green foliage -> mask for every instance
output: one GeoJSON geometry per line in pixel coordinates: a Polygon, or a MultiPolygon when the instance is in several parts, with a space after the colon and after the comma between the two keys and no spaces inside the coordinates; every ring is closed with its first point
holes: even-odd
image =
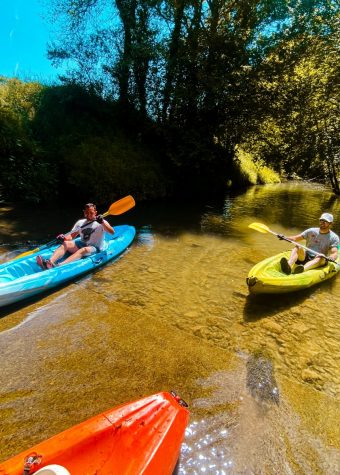
{"type": "Polygon", "coordinates": [[[56,168],[46,158],[38,143],[34,139],[31,132],[31,124],[35,117],[37,105],[37,97],[42,88],[38,83],[24,83],[16,79],[8,79],[2,78],[0,84],[0,153],[1,193],[4,198],[14,200],[24,200],[34,202],[39,202],[48,196],[52,197],[56,184],[56,168]]]}
{"type": "Polygon", "coordinates": [[[340,194],[339,179],[340,170],[338,158],[340,151],[340,143],[337,131],[340,124],[338,109],[339,91],[339,70],[335,45],[336,38],[340,38],[340,30],[332,37],[304,37],[305,49],[302,56],[296,56],[296,45],[294,41],[288,41],[281,50],[269,56],[265,73],[261,81],[262,89],[272,98],[266,113],[267,117],[260,123],[256,133],[248,135],[244,142],[245,148],[255,155],[259,156],[276,169],[288,175],[296,175],[330,183],[335,193],[340,194]],[[282,64],[283,54],[285,59],[284,65],[282,64]],[[275,73],[275,81],[272,80],[275,73]]]}
{"type": "Polygon", "coordinates": [[[48,50],[53,62],[67,62],[69,70],[63,79],[63,85],[45,88],[35,83],[24,84],[16,80],[3,81],[0,85],[1,109],[0,113],[2,174],[3,192],[38,200],[49,190],[54,193],[57,175],[60,193],[71,185],[75,186],[78,194],[91,193],[99,200],[107,201],[108,194],[134,193],[143,197],[163,196],[169,189],[169,182],[175,183],[178,192],[189,189],[214,193],[224,191],[228,181],[237,186],[278,181],[278,173],[290,176],[297,175],[330,183],[334,191],[339,194],[340,157],[339,122],[339,4],[331,0],[314,0],[298,2],[283,0],[213,0],[209,1],[109,0],[51,0],[50,11],[60,33],[48,50]]]}
{"type": "Polygon", "coordinates": [[[255,162],[251,154],[246,152],[241,148],[237,146],[235,155],[233,179],[229,186],[246,186],[259,184],[280,183],[280,176],[274,171],[268,167],[261,161],[257,161],[255,162]]]}
{"type": "Polygon", "coordinates": [[[236,169],[240,177],[236,181],[240,186],[255,185],[257,182],[257,171],[256,167],[250,157],[249,154],[245,154],[241,152],[236,154],[236,169]]]}
{"type": "Polygon", "coordinates": [[[153,198],[162,196],[166,194],[165,180],[159,165],[146,148],[132,142],[123,134],[109,137],[92,136],[84,139],[76,146],[64,151],[65,171],[69,183],[73,185],[79,194],[90,196],[99,203],[109,202],[114,197],[118,197],[128,194],[132,194],[137,198],[153,198]]]}
{"type": "Polygon", "coordinates": [[[51,157],[57,162],[60,172],[60,193],[70,187],[83,197],[89,193],[97,202],[105,202],[115,196],[132,193],[139,197],[149,198],[164,195],[166,190],[165,180],[161,168],[149,146],[142,142],[142,130],[148,127],[144,120],[140,120],[139,115],[127,109],[122,110],[117,104],[102,98],[93,91],[72,83],[50,88],[43,92],[40,99],[40,107],[33,125],[37,135],[51,157]]]}
{"type": "MultiPolygon", "coordinates": [[[[74,67],[68,77],[118,99],[124,107],[129,106],[161,124],[168,148],[166,155],[176,167],[201,171],[192,176],[199,184],[211,165],[217,181],[227,157],[232,156],[238,143],[246,144],[255,157],[259,154],[276,171],[329,178],[335,191],[337,187],[339,144],[335,138],[338,122],[336,85],[338,83],[339,5],[331,0],[314,0],[299,2],[280,0],[218,0],[190,2],[183,1],[131,0],[111,2],[94,0],[86,3],[72,0],[52,0],[54,19],[59,18],[63,34],[50,49],[50,57],[56,61],[69,61],[74,67]],[[171,136],[174,129],[178,130],[179,139],[177,145],[171,136]]],[[[239,179],[254,182],[252,173],[248,172],[249,177],[239,179]]]]}
{"type": "Polygon", "coordinates": [[[81,86],[73,83],[64,85],[49,87],[42,91],[39,98],[39,107],[32,123],[32,127],[35,135],[44,146],[55,158],[59,156],[61,147],[66,143],[70,146],[77,143],[83,138],[91,134],[95,135],[104,132],[110,127],[114,127],[114,106],[93,92],[93,90],[88,90],[81,86]]]}
{"type": "Polygon", "coordinates": [[[258,178],[258,183],[261,184],[280,183],[281,181],[280,176],[273,170],[267,166],[262,162],[262,164],[257,164],[258,178]]]}
{"type": "Polygon", "coordinates": [[[4,79],[0,87],[0,95],[2,106],[0,110],[0,128],[1,192],[6,199],[39,202],[71,188],[81,198],[88,199],[89,195],[98,202],[106,202],[123,195],[131,193],[140,198],[153,198],[166,195],[168,183],[152,148],[152,134],[149,140],[151,147],[142,142],[142,135],[140,130],[147,125],[130,111],[121,111],[115,104],[76,84],[71,84],[44,88],[36,84],[4,79]]]}

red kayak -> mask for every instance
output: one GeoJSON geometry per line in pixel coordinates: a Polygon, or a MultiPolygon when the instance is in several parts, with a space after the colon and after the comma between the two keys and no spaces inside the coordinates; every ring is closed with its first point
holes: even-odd
{"type": "Polygon", "coordinates": [[[168,475],[172,474],[178,460],[181,446],[189,419],[187,404],[174,393],[161,392],[151,396],[116,407],[79,424],[61,433],[50,438],[0,464],[0,475],[6,475],[119,475],[168,475]]]}

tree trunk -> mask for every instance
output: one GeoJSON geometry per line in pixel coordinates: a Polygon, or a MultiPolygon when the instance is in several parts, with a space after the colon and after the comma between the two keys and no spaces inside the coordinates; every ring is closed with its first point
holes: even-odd
{"type": "Polygon", "coordinates": [[[172,33],[167,64],[167,71],[165,80],[165,84],[163,94],[162,123],[166,122],[169,107],[171,99],[171,95],[173,91],[173,83],[175,75],[177,65],[178,61],[178,57],[179,47],[181,35],[181,28],[183,20],[184,14],[185,0],[180,0],[175,3],[174,12],[174,28],[172,33]]]}
{"type": "Polygon", "coordinates": [[[116,0],[116,3],[124,29],[124,42],[123,51],[117,68],[118,70],[119,96],[119,100],[123,107],[128,106],[130,102],[129,93],[129,84],[131,73],[132,50],[133,48],[132,42],[133,30],[135,29],[136,21],[136,0],[116,0]]]}

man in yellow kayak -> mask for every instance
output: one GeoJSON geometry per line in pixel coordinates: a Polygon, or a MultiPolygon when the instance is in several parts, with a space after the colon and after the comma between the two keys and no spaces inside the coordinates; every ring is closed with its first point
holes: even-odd
{"type": "MultiPolygon", "coordinates": [[[[330,229],[334,220],[332,214],[328,213],[323,213],[319,220],[319,228],[315,227],[307,229],[300,234],[293,236],[289,236],[288,239],[297,242],[306,239],[306,247],[316,252],[312,253],[298,246],[294,247],[288,261],[284,256],[280,262],[282,271],[288,275],[292,273],[292,266],[296,263],[293,273],[297,274],[326,264],[325,255],[335,261],[338,257],[339,236],[330,229]]],[[[282,235],[278,235],[279,239],[282,239],[282,235]]]]}
{"type": "Polygon", "coordinates": [[[71,255],[64,260],[60,265],[66,264],[70,262],[74,261],[103,250],[105,231],[110,234],[114,234],[114,230],[108,222],[101,215],[97,215],[96,205],[89,203],[84,206],[84,214],[85,218],[77,221],[68,235],[62,235],[57,236],[57,242],[61,244],[54,252],[50,259],[45,259],[39,254],[36,259],[38,265],[43,269],[49,269],[56,266],[56,262],[64,256],[67,252],[71,255]],[[74,241],[79,235],[80,240],[74,241]]]}

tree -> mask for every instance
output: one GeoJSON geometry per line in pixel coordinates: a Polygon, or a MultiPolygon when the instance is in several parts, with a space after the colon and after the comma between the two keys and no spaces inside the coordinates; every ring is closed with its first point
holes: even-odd
{"type": "Polygon", "coordinates": [[[87,87],[95,86],[98,93],[106,97],[117,98],[123,108],[136,107],[143,115],[147,115],[147,85],[150,64],[157,55],[157,44],[155,48],[151,24],[151,15],[157,0],[118,0],[114,2],[97,0],[86,1],[62,0],[53,0],[52,19],[64,33],[60,36],[60,41],[56,41],[50,45],[48,53],[50,59],[56,63],[67,62],[71,65],[68,73],[61,79],[68,80],[73,80],[87,87]]]}
{"type": "Polygon", "coordinates": [[[92,89],[104,97],[118,100],[121,113],[129,119],[134,111],[139,111],[144,121],[152,120],[163,138],[163,154],[177,177],[183,172],[186,180],[203,182],[207,176],[210,188],[213,181],[222,187],[234,162],[236,145],[247,142],[261,142],[262,158],[273,163],[276,169],[313,175],[326,174],[337,191],[338,144],[332,128],[338,121],[338,92],[334,85],[338,75],[339,5],[333,0],[312,0],[297,2],[289,0],[116,0],[52,0],[54,11],[62,20],[63,34],[50,50],[50,56],[54,61],[67,60],[72,67],[67,78],[92,89]],[[272,133],[277,127],[281,133],[271,146],[272,137],[263,137],[263,131],[272,133]],[[325,74],[329,79],[326,88],[324,81],[313,81],[325,74]],[[327,106],[322,117],[320,105],[326,101],[327,106]]]}
{"type": "Polygon", "coordinates": [[[260,84],[263,91],[262,98],[268,97],[270,101],[265,101],[265,118],[259,125],[255,138],[249,134],[247,140],[249,149],[276,168],[290,175],[295,174],[302,177],[327,182],[331,185],[335,193],[339,194],[339,139],[336,131],[339,126],[339,79],[340,71],[337,59],[339,39],[339,9],[332,15],[324,8],[324,16],[309,13],[302,17],[301,24],[296,20],[295,35],[290,34],[267,58],[263,68],[260,84]]]}
{"type": "Polygon", "coordinates": [[[39,97],[43,87],[37,83],[24,83],[17,79],[0,78],[0,129],[1,193],[4,198],[14,200],[24,200],[36,202],[42,201],[47,195],[51,198],[56,190],[56,180],[55,167],[50,163],[41,147],[34,137],[31,126],[39,106],[39,97]]]}

